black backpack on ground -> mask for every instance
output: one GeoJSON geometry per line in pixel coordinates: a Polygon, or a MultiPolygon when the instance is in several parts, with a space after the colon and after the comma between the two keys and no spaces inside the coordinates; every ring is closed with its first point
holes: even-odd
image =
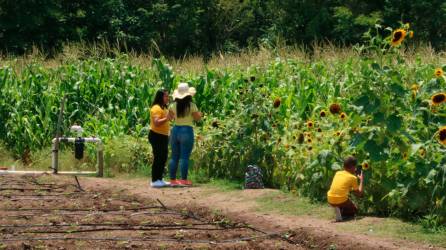
{"type": "Polygon", "coordinates": [[[245,175],[245,189],[260,189],[264,188],[263,182],[262,180],[263,176],[260,167],[259,167],[255,165],[249,165],[247,168],[245,175]]]}

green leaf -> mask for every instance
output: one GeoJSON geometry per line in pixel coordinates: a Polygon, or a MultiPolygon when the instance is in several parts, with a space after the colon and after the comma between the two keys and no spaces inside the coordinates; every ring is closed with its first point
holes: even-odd
{"type": "Polygon", "coordinates": [[[387,129],[391,132],[396,132],[401,129],[402,125],[402,118],[398,116],[395,114],[391,115],[390,115],[387,120],[387,129]]]}
{"type": "Polygon", "coordinates": [[[385,157],[382,146],[377,144],[373,139],[369,140],[368,140],[364,146],[364,150],[368,152],[372,161],[380,161],[384,159],[385,159],[385,157]]]}
{"type": "Polygon", "coordinates": [[[354,102],[355,105],[360,106],[364,106],[368,105],[370,101],[369,102],[369,97],[367,95],[363,95],[361,96],[355,101],[354,102]]]}
{"type": "Polygon", "coordinates": [[[406,91],[401,85],[394,83],[390,85],[390,88],[395,95],[400,96],[404,96],[406,92],[406,91]]]}
{"type": "Polygon", "coordinates": [[[373,123],[377,124],[378,123],[383,123],[385,120],[385,115],[383,113],[379,112],[377,114],[376,112],[373,116],[373,123]]]}
{"type": "Polygon", "coordinates": [[[363,134],[359,133],[355,133],[357,134],[354,134],[351,140],[350,145],[352,147],[354,147],[359,146],[359,145],[364,143],[366,139],[366,138],[363,134]]]}

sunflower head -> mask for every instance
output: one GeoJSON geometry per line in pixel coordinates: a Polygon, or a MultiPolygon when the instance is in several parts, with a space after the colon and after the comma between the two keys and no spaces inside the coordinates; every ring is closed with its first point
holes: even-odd
{"type": "Polygon", "coordinates": [[[445,74],[444,73],[442,68],[436,68],[435,71],[435,73],[434,73],[436,77],[441,77],[445,74]]]}
{"type": "Polygon", "coordinates": [[[324,110],[323,109],[320,113],[320,117],[326,117],[326,111],[324,110]]]}
{"type": "Polygon", "coordinates": [[[310,138],[308,138],[307,141],[307,143],[312,143],[312,139],[310,138]]]}
{"type": "Polygon", "coordinates": [[[369,169],[370,166],[368,162],[363,162],[361,165],[363,170],[365,170],[369,169]]]}
{"type": "Polygon", "coordinates": [[[309,120],[308,122],[307,120],[307,127],[309,128],[313,128],[314,124],[313,121],[309,120]]]}
{"type": "Polygon", "coordinates": [[[439,129],[438,136],[439,142],[444,145],[446,145],[446,126],[443,126],[443,127],[439,129]]]}
{"type": "Polygon", "coordinates": [[[318,127],[317,132],[322,132],[322,130],[323,129],[319,128],[318,127]]]}
{"type": "Polygon", "coordinates": [[[343,112],[339,115],[340,119],[344,120],[347,116],[346,113],[343,112]]]}
{"type": "Polygon", "coordinates": [[[438,94],[434,94],[431,98],[432,104],[434,105],[438,105],[446,101],[446,94],[444,93],[436,93],[438,94]]]}
{"type": "Polygon", "coordinates": [[[274,101],[273,106],[274,108],[278,108],[281,104],[281,100],[278,96],[274,101]]]}
{"type": "Polygon", "coordinates": [[[403,29],[398,29],[394,31],[392,35],[391,44],[393,46],[399,46],[402,42],[404,39],[406,35],[406,31],[403,29]]]}
{"type": "Polygon", "coordinates": [[[341,110],[341,108],[340,104],[336,103],[332,103],[329,107],[330,113],[334,114],[338,114],[341,110]]]}
{"type": "Polygon", "coordinates": [[[312,146],[310,146],[307,148],[309,152],[310,151],[312,150],[312,146]]]}
{"type": "Polygon", "coordinates": [[[341,131],[337,131],[335,134],[337,137],[338,135],[338,137],[342,135],[342,132],[341,131]]]}
{"type": "Polygon", "coordinates": [[[404,160],[407,160],[408,158],[408,153],[407,152],[403,152],[402,156],[404,160]]]}
{"type": "Polygon", "coordinates": [[[426,154],[426,149],[422,147],[421,147],[419,151],[420,155],[420,156],[424,158],[424,157],[426,154]]]}

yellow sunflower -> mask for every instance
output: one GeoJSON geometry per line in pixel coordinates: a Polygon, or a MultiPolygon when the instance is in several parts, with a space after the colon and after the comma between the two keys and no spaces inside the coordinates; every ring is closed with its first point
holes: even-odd
{"type": "Polygon", "coordinates": [[[314,123],[310,120],[311,121],[307,121],[307,126],[308,128],[312,128],[314,125],[314,123]]]}
{"type": "Polygon", "coordinates": [[[325,117],[326,115],[326,111],[324,110],[323,109],[320,113],[320,117],[325,117]]]}
{"type": "Polygon", "coordinates": [[[445,74],[444,73],[442,68],[436,68],[435,71],[435,76],[437,77],[441,77],[445,74]]]}
{"type": "Polygon", "coordinates": [[[440,143],[444,145],[446,145],[446,126],[444,126],[440,128],[438,132],[438,138],[440,143]]]}
{"type": "Polygon", "coordinates": [[[434,105],[438,105],[446,101],[446,94],[444,93],[436,93],[438,94],[434,94],[431,98],[432,104],[434,105]]]}
{"type": "Polygon", "coordinates": [[[343,120],[347,117],[346,113],[343,112],[338,116],[343,120]]]}
{"type": "Polygon", "coordinates": [[[394,46],[399,46],[401,44],[404,39],[406,35],[406,31],[403,29],[398,29],[394,31],[392,35],[391,45],[394,46]]]}
{"type": "Polygon", "coordinates": [[[426,149],[422,147],[423,148],[420,148],[419,152],[421,157],[423,157],[423,159],[426,154],[426,149]]]}
{"type": "Polygon", "coordinates": [[[369,167],[369,163],[365,162],[364,161],[361,165],[363,170],[365,170],[369,169],[370,165],[369,167]]]}
{"type": "Polygon", "coordinates": [[[403,159],[406,160],[408,159],[408,153],[407,152],[403,152],[403,159]]]}

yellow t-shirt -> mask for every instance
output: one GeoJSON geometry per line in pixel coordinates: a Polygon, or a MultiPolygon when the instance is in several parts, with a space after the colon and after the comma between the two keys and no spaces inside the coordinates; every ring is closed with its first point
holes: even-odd
{"type": "Polygon", "coordinates": [[[348,200],[348,196],[351,190],[358,190],[358,178],[352,174],[347,171],[343,170],[344,171],[337,171],[333,179],[330,189],[327,193],[327,198],[329,203],[334,205],[343,203],[348,200]]]}
{"type": "Polygon", "coordinates": [[[163,109],[158,105],[154,105],[150,110],[150,129],[155,132],[161,134],[165,135],[169,135],[170,126],[169,125],[169,121],[164,122],[164,123],[159,126],[156,126],[154,122],[154,118],[157,117],[160,119],[161,119],[167,116],[168,112],[168,110],[167,109],[163,109]]]}
{"type": "Polygon", "coordinates": [[[176,103],[175,102],[170,106],[170,110],[175,114],[175,125],[180,126],[193,126],[193,120],[192,113],[194,112],[198,112],[198,108],[197,107],[194,103],[190,103],[190,109],[188,113],[183,117],[177,117],[176,111],[177,111],[176,107],[176,103]]]}

